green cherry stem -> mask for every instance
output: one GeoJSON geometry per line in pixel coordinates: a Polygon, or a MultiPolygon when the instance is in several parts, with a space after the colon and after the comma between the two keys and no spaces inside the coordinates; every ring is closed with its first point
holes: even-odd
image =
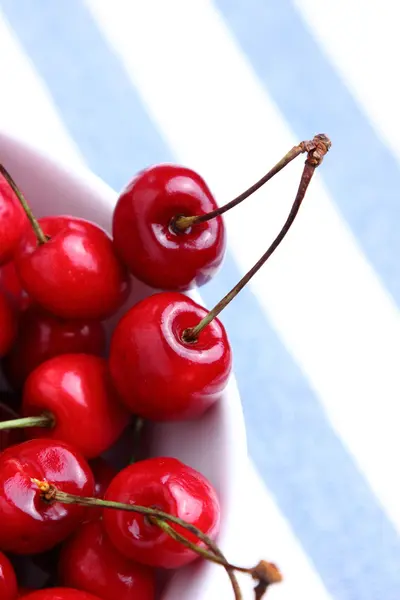
{"type": "Polygon", "coordinates": [[[249,271],[243,277],[235,286],[195,327],[187,329],[183,332],[183,340],[188,343],[197,341],[199,334],[213,319],[219,315],[222,311],[237,295],[260,269],[278,247],[290,229],[296,217],[306,193],[308,187],[316,169],[321,163],[325,155],[329,150],[331,146],[330,140],[324,134],[320,134],[313,139],[313,145],[309,146],[308,153],[301,179],[295,199],[289,214],[281,230],[265,253],[249,271]]]}
{"type": "Polygon", "coordinates": [[[33,416],[14,419],[0,422],[0,431],[4,430],[19,429],[23,428],[40,427],[45,427],[50,428],[54,426],[54,418],[51,414],[47,413],[42,414],[37,416],[33,416]]]}
{"type": "Polygon", "coordinates": [[[302,142],[293,148],[267,173],[259,180],[238,196],[226,204],[204,215],[190,216],[179,216],[172,220],[172,227],[175,231],[182,232],[196,224],[203,223],[223,214],[243,201],[257,191],[298,156],[303,153],[308,153],[320,143],[321,134],[317,134],[312,140],[302,142]]]}
{"type": "Polygon", "coordinates": [[[42,500],[48,503],[75,504],[88,507],[101,507],[105,509],[111,509],[132,512],[146,516],[151,523],[160,528],[168,535],[192,550],[198,555],[205,559],[224,567],[229,576],[236,600],[242,600],[242,594],[234,572],[248,573],[257,583],[255,588],[256,600],[261,597],[270,585],[280,582],[282,578],[280,573],[276,566],[261,560],[254,568],[247,568],[234,565],[228,562],[213,540],[196,527],[179,518],[154,508],[106,500],[90,497],[78,496],[60,491],[52,484],[32,478],[32,483],[37,486],[41,493],[42,500]],[[177,532],[169,523],[177,525],[194,535],[204,544],[206,548],[190,541],[183,535],[177,532]],[[257,595],[260,589],[264,590],[261,595],[257,595]]]}
{"type": "Polygon", "coordinates": [[[48,241],[38,221],[34,215],[29,205],[13,179],[9,173],[1,163],[0,166],[0,172],[6,180],[14,192],[18,199],[27,217],[30,222],[37,239],[39,246],[45,243],[48,241]]]}

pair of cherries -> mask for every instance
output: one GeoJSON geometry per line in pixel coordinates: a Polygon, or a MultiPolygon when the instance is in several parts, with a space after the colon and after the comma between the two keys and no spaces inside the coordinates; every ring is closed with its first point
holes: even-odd
{"type": "MultiPolygon", "coordinates": [[[[86,508],[76,503],[62,503],[42,495],[39,481],[56,485],[58,492],[78,497],[104,496],[105,502],[121,502],[133,506],[155,507],[196,527],[214,539],[218,533],[220,518],[220,507],[215,491],[204,476],[174,458],[154,458],[131,464],[117,474],[98,462],[95,469],[101,478],[97,490],[92,469],[80,453],[66,443],[46,439],[28,441],[8,448],[0,454],[0,549],[18,556],[42,553],[62,543],[58,567],[60,581],[66,586],[92,592],[105,600],[113,600],[116,593],[120,600],[131,600],[134,593],[143,600],[154,600],[155,580],[154,568],[176,569],[196,559],[196,554],[168,535],[143,515],[111,509],[86,508]]],[[[3,574],[0,569],[0,587],[15,589],[15,578],[8,562],[5,558],[3,574]]],[[[196,544],[197,538],[193,533],[185,536],[196,544]]],[[[173,526],[176,531],[183,530],[178,526],[173,526]]],[[[10,600],[15,598],[10,592],[10,600]]]]}
{"type": "MultiPolygon", "coordinates": [[[[293,222],[315,169],[329,149],[330,143],[326,136],[318,135],[310,142],[303,142],[294,148],[261,180],[220,210],[204,181],[193,171],[178,166],[160,165],[141,172],[120,195],[113,216],[113,241],[95,225],[72,217],[50,217],[37,221],[27,207],[32,228],[25,232],[13,255],[17,273],[25,290],[32,301],[57,317],[71,319],[103,319],[114,313],[126,299],[129,291],[129,280],[125,264],[133,275],[151,285],[172,290],[152,295],[129,310],[121,320],[112,335],[109,358],[109,367],[112,381],[122,401],[131,412],[142,417],[161,421],[197,418],[220,398],[231,372],[232,360],[230,345],[224,328],[217,315],[259,269],[280,243],[293,222]],[[221,213],[242,201],[302,152],[307,152],[307,160],[294,205],[286,223],[268,250],[253,268],[210,313],[179,291],[207,282],[221,263],[225,247],[225,234],[221,213]]],[[[25,201],[13,181],[3,169],[3,173],[23,206],[25,201]]],[[[11,379],[13,368],[18,360],[9,358],[11,379]]],[[[17,348],[13,356],[21,355],[17,348]]]]}

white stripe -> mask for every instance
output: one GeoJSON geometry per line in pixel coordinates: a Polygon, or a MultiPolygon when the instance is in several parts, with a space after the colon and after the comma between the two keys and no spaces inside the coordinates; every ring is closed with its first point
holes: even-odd
{"type": "MultiPolygon", "coordinates": [[[[317,176],[296,226],[285,243],[267,267],[254,280],[251,287],[321,399],[336,430],[353,454],[396,526],[400,529],[400,487],[393,484],[400,448],[398,429],[400,413],[400,370],[397,365],[400,354],[400,324],[397,309],[363,255],[317,176]]],[[[112,5],[106,0],[86,0],[96,21],[122,60],[153,118],[180,161],[200,171],[222,203],[254,181],[296,142],[277,108],[263,89],[219,14],[209,1],[188,3],[184,0],[154,1],[139,4],[116,0],[112,5]]],[[[302,160],[274,180],[264,192],[227,216],[232,251],[242,271],[246,270],[262,253],[284,219],[295,190],[302,165],[302,160]]],[[[335,161],[335,147],[325,160],[335,161]]]]}
{"type": "MultiPolygon", "coordinates": [[[[233,556],[229,553],[230,558],[240,564],[255,564],[262,558],[273,561],[279,566],[284,578],[283,584],[271,588],[268,593],[271,599],[284,600],[293,600],[299,597],[309,600],[328,600],[330,597],[318,575],[293,534],[288,523],[283,517],[258,474],[253,464],[249,462],[243,487],[246,494],[243,500],[247,503],[238,507],[238,513],[234,522],[238,524],[231,532],[232,542],[240,540],[246,540],[241,546],[241,552],[233,556]],[[243,518],[243,505],[248,507],[243,518]]],[[[253,588],[254,583],[243,577],[240,582],[249,599],[254,598],[253,588]]],[[[225,543],[228,550],[230,543],[225,543]]]]}
{"type": "Polygon", "coordinates": [[[400,102],[400,87],[398,83],[398,58],[400,54],[400,38],[398,29],[400,12],[398,3],[391,0],[381,0],[377,2],[362,0],[294,0],[297,6],[310,27],[318,42],[325,50],[356,99],[362,106],[377,129],[400,159],[400,121],[398,117],[400,102]]]}
{"type": "Polygon", "coordinates": [[[0,10],[0,70],[2,81],[0,96],[0,129],[33,144],[38,148],[55,155],[65,162],[74,166],[81,165],[83,161],[76,146],[69,137],[59,117],[49,94],[33,67],[32,63],[24,53],[16,37],[0,10]]]}

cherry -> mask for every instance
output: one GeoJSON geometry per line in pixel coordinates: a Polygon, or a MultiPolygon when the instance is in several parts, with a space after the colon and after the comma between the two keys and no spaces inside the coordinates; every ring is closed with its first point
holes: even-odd
{"type": "MultiPolygon", "coordinates": [[[[121,471],[112,481],[105,495],[105,500],[155,507],[178,517],[195,526],[214,540],[218,532],[220,520],[220,509],[217,495],[208,480],[198,472],[174,458],[152,458],[130,465],[121,471]]],[[[195,553],[178,542],[154,525],[143,515],[115,510],[103,510],[103,521],[105,529],[114,546],[126,557],[154,567],[177,568],[192,562],[196,557],[195,553]]],[[[175,530],[183,533],[190,541],[197,542],[197,537],[183,530],[180,526],[174,525],[175,530]]]]}
{"type": "Polygon", "coordinates": [[[65,354],[48,360],[40,365],[31,373],[26,382],[23,394],[22,412],[25,418],[1,423],[0,429],[10,429],[14,427],[31,427],[30,436],[34,438],[45,438],[64,441],[72,445],[87,458],[94,458],[110,447],[119,437],[129,422],[130,414],[122,405],[112,385],[106,360],[95,356],[84,354],[65,354]]]}
{"type": "Polygon", "coordinates": [[[32,479],[38,479],[56,483],[58,488],[71,493],[92,494],[94,487],[93,476],[87,463],[77,451],[65,443],[51,440],[40,439],[28,441],[4,450],[0,455],[0,549],[17,554],[33,554],[46,551],[67,537],[84,518],[85,509],[76,505],[65,506],[58,503],[47,503],[42,499],[40,491],[32,479]]]}
{"type": "Polygon", "coordinates": [[[17,271],[23,286],[31,298],[45,309],[54,314],[67,319],[104,319],[115,313],[128,297],[130,285],[127,272],[114,253],[112,242],[105,232],[94,224],[84,220],[68,216],[54,216],[40,219],[38,223],[44,241],[38,242],[35,232],[28,228],[15,253],[15,262],[17,271]]]}
{"type": "Polygon", "coordinates": [[[0,596],[1,600],[16,600],[18,594],[17,581],[15,573],[13,568],[8,558],[0,551],[0,596]]]}
{"type": "Polygon", "coordinates": [[[59,587],[55,588],[52,588],[37,590],[28,594],[23,596],[27,600],[104,600],[99,598],[99,597],[89,593],[70,588],[64,588],[59,587]]]}
{"type": "Polygon", "coordinates": [[[24,231],[28,226],[29,223],[25,213],[15,194],[4,176],[0,173],[0,266],[12,260],[15,250],[24,231]]]}
{"type": "Polygon", "coordinates": [[[17,334],[17,313],[5,293],[0,290],[0,358],[4,356],[10,349],[17,334]]]}
{"type": "MultiPolygon", "coordinates": [[[[16,429],[14,430],[0,430],[0,452],[12,445],[17,444],[25,440],[21,430],[16,429]]],[[[0,420],[4,421],[5,420],[15,419],[19,417],[16,412],[10,407],[0,401],[0,420]]]]}
{"type": "Polygon", "coordinates": [[[315,137],[308,147],[308,155],[295,199],[288,217],[281,230],[262,257],[226,296],[209,312],[182,294],[167,292],[156,294],[147,298],[130,309],[121,320],[114,331],[111,341],[109,362],[111,374],[115,385],[126,405],[137,415],[155,420],[176,420],[198,417],[219,398],[227,383],[231,368],[231,351],[224,327],[216,318],[244,287],[270,257],[285,237],[294,221],[316,168],[330,147],[330,140],[323,135],[315,137]]]}
{"type": "Polygon", "coordinates": [[[111,340],[109,364],[113,381],[123,400],[133,413],[154,420],[174,420],[198,417],[212,404],[217,400],[225,387],[231,370],[232,356],[225,329],[217,318],[202,333],[197,344],[183,341],[183,331],[195,325],[209,312],[185,295],[175,292],[165,292],[150,296],[137,304],[126,313],[115,329],[111,340]]]}
{"type": "Polygon", "coordinates": [[[104,354],[106,341],[104,327],[100,321],[92,320],[77,320],[65,319],[55,316],[36,305],[31,305],[21,315],[19,321],[19,334],[11,350],[3,362],[3,371],[8,381],[14,389],[22,388],[29,374],[41,363],[57,355],[73,353],[84,353],[98,355],[104,354]]]}
{"type": "MultiPolygon", "coordinates": [[[[117,470],[112,467],[103,457],[99,457],[90,461],[89,465],[93,473],[95,482],[94,497],[103,499],[107,489],[112,480],[117,475],[117,470]]],[[[96,520],[101,518],[102,514],[102,509],[98,507],[89,508],[86,514],[86,520],[96,520]]]]}
{"type": "Polygon", "coordinates": [[[17,274],[14,261],[12,261],[0,267],[0,290],[3,290],[10,298],[17,309],[22,310],[29,306],[30,300],[24,289],[23,289],[19,278],[17,274]]]}
{"type": "Polygon", "coordinates": [[[59,570],[60,580],[64,585],[83,590],[97,595],[104,600],[136,600],[153,600],[155,596],[155,577],[153,571],[149,568],[131,561],[119,553],[106,536],[101,519],[85,524],[64,542],[60,557],[59,570]]]}
{"type": "Polygon", "coordinates": [[[202,285],[212,278],[222,262],[226,244],[225,231],[221,216],[195,227],[180,231],[174,229],[173,220],[176,216],[206,213],[217,208],[216,202],[203,179],[192,170],[176,165],[158,165],[140,172],[128,185],[118,198],[113,217],[113,235],[115,248],[134,276],[152,287],[173,290],[183,290],[202,285]]]}

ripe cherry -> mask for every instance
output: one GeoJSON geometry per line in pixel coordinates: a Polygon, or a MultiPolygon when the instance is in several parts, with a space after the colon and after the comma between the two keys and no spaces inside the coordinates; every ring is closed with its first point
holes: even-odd
{"type": "Polygon", "coordinates": [[[125,314],[114,331],[111,342],[109,364],[113,381],[123,400],[133,413],[154,420],[174,420],[194,418],[199,416],[218,399],[226,385],[231,369],[232,358],[230,346],[223,326],[217,318],[202,332],[197,343],[187,342],[182,337],[185,330],[197,325],[209,312],[189,298],[177,292],[164,292],[149,297],[138,303],[125,314]]]}
{"type": "MultiPolygon", "coordinates": [[[[92,471],[95,480],[94,497],[103,499],[107,489],[112,480],[117,475],[117,470],[112,467],[104,458],[99,457],[90,461],[89,465],[92,471]]],[[[86,515],[86,520],[94,521],[101,518],[102,514],[102,509],[98,507],[88,508],[86,515]]]]}
{"type": "Polygon", "coordinates": [[[26,382],[23,394],[22,412],[25,418],[0,424],[0,429],[10,429],[14,427],[30,427],[29,437],[62,440],[72,445],[87,458],[97,457],[115,442],[129,422],[130,415],[121,403],[112,385],[106,360],[95,356],[84,354],[65,354],[48,360],[40,365],[31,373],[26,382]]]}
{"type": "Polygon", "coordinates": [[[0,551],[0,596],[1,600],[16,600],[18,594],[17,581],[15,573],[13,568],[8,558],[0,551]]]}
{"type": "Polygon", "coordinates": [[[104,231],[94,224],[84,220],[68,216],[45,217],[38,222],[44,241],[38,241],[33,229],[28,229],[22,239],[15,253],[15,264],[22,284],[31,298],[45,309],[58,316],[68,319],[104,319],[114,314],[127,298],[130,286],[127,272],[116,256],[110,239],[104,231]]]}
{"type": "Polygon", "coordinates": [[[47,503],[42,499],[40,491],[32,479],[44,480],[56,483],[58,488],[70,493],[88,495],[93,493],[94,485],[93,476],[87,463],[77,451],[65,443],[51,440],[41,439],[28,441],[4,450],[0,455],[0,549],[17,554],[33,554],[46,551],[65,539],[83,521],[85,509],[76,505],[62,505],[58,503],[47,503]]]}
{"type": "MultiPolygon", "coordinates": [[[[157,508],[172,515],[176,516],[195,526],[213,539],[217,536],[220,522],[220,508],[217,496],[213,488],[206,478],[198,472],[174,458],[152,458],[130,465],[121,471],[110,484],[105,496],[105,500],[114,501],[157,508]]],[[[191,562],[196,558],[196,554],[171,537],[149,521],[145,516],[120,510],[104,509],[103,514],[104,527],[113,545],[125,556],[138,562],[156,567],[169,568],[178,568],[191,562]]],[[[198,538],[177,525],[173,525],[174,530],[184,534],[191,542],[198,543],[198,538]]]]}
{"type": "Polygon", "coordinates": [[[6,294],[0,290],[0,358],[4,356],[10,349],[16,337],[18,324],[17,319],[17,313],[6,294]]]}
{"type": "Polygon", "coordinates": [[[19,321],[19,333],[13,347],[3,362],[3,371],[8,381],[15,390],[22,388],[28,376],[38,365],[51,358],[62,354],[79,353],[86,353],[100,356],[104,353],[106,341],[104,326],[99,320],[89,320],[63,319],[45,311],[37,305],[32,305],[21,313],[19,321]]]}
{"type": "Polygon", "coordinates": [[[130,309],[121,320],[114,331],[111,342],[109,363],[113,381],[123,400],[136,415],[157,420],[174,420],[197,417],[219,398],[226,385],[231,369],[231,350],[224,328],[216,317],[243,288],[270,257],[285,237],[296,217],[314,172],[330,147],[330,140],[323,135],[315,137],[312,143],[308,143],[308,154],[296,197],[286,221],[281,230],[262,257],[226,296],[209,312],[182,294],[166,292],[150,296],[130,309]]]}
{"type": "Polygon", "coordinates": [[[224,224],[220,216],[209,221],[181,231],[174,229],[174,218],[183,215],[204,214],[217,208],[216,202],[203,179],[192,170],[175,165],[158,165],[140,172],[128,185],[119,197],[113,216],[113,233],[114,243],[119,255],[134,276],[151,286],[171,290],[183,290],[202,285],[212,278],[222,262],[226,245],[224,224]]]}
{"type": "Polygon", "coordinates": [[[30,304],[30,300],[24,289],[17,274],[14,261],[11,261],[0,267],[0,289],[8,295],[15,307],[19,310],[23,310],[30,304]]]}
{"type": "Polygon", "coordinates": [[[136,600],[154,600],[155,594],[155,577],[153,572],[150,568],[131,561],[119,553],[106,536],[101,519],[83,525],[69,538],[64,543],[60,554],[59,573],[60,581],[64,585],[96,594],[104,600],[136,600]]]}
{"type": "Polygon", "coordinates": [[[58,587],[56,588],[52,588],[37,590],[28,594],[22,597],[26,600],[104,600],[89,593],[70,588],[64,588],[58,587]]]}
{"type": "Polygon", "coordinates": [[[12,260],[15,251],[21,237],[29,223],[23,208],[14,192],[2,174],[0,172],[0,266],[12,260]]]}

